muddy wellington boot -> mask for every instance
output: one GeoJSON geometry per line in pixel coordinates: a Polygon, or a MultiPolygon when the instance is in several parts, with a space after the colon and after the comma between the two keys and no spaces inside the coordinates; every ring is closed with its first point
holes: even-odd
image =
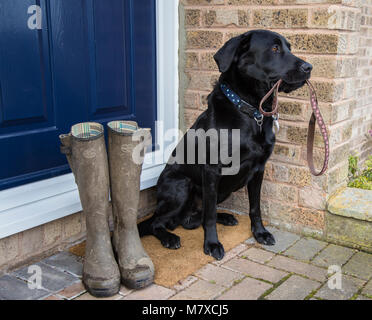
{"type": "Polygon", "coordinates": [[[135,121],[113,121],[108,124],[108,146],[111,193],[114,221],[113,246],[116,254],[120,270],[122,283],[129,288],[136,289],[143,288],[149,285],[153,282],[154,274],[154,266],[151,260],[145,251],[140,240],[137,225],[137,220],[140,191],[140,177],[145,149],[151,142],[151,136],[150,129],[140,129],[135,121]],[[136,156],[132,157],[133,151],[136,156]]]}
{"type": "Polygon", "coordinates": [[[83,268],[83,282],[88,292],[97,297],[106,297],[114,295],[119,291],[120,285],[120,274],[119,269],[114,257],[109,230],[108,218],[111,208],[109,201],[109,175],[107,154],[105,146],[104,133],[104,129],[102,124],[90,122],[73,125],[69,134],[60,135],[61,144],[61,152],[65,154],[74,175],[76,183],[78,187],[80,199],[86,219],[86,245],[83,268]]]}

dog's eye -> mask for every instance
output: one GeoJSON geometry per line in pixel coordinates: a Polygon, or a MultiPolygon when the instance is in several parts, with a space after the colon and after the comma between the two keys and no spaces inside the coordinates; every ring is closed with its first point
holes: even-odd
{"type": "Polygon", "coordinates": [[[272,48],[272,51],[275,53],[279,53],[280,51],[280,47],[278,45],[274,45],[272,48]]]}

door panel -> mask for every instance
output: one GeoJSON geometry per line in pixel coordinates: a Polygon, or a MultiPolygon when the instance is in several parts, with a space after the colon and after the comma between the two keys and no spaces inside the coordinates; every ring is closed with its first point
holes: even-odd
{"type": "Polygon", "coordinates": [[[70,172],[65,157],[59,153],[59,134],[68,132],[73,123],[85,121],[97,121],[103,124],[115,119],[128,119],[138,121],[141,126],[154,128],[156,117],[156,57],[155,0],[39,0],[18,0],[6,1],[0,0],[0,190],[14,186],[70,172]],[[27,20],[30,16],[27,12],[28,7],[35,4],[40,5],[42,12],[42,30],[28,29],[27,20]]]}

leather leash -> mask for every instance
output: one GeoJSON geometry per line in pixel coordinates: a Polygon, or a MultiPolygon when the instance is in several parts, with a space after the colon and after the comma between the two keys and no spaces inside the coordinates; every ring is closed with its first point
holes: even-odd
{"type": "MultiPolygon", "coordinates": [[[[309,121],[308,131],[307,138],[307,160],[309,168],[311,172],[314,176],[319,176],[323,174],[326,170],[328,166],[329,156],[329,142],[327,130],[322,116],[319,108],[316,93],[314,88],[308,79],[306,82],[309,88],[310,96],[310,103],[313,110],[311,117],[309,121]],[[314,164],[313,150],[314,146],[315,126],[316,121],[317,122],[321,132],[323,138],[325,150],[325,154],[324,159],[323,166],[320,172],[316,172],[314,164]]],[[[264,116],[269,117],[277,114],[278,108],[278,96],[279,88],[282,82],[281,78],[262,99],[259,106],[259,110],[264,116]],[[274,93],[272,108],[272,112],[268,112],[264,111],[262,107],[264,102],[274,93]]]]}

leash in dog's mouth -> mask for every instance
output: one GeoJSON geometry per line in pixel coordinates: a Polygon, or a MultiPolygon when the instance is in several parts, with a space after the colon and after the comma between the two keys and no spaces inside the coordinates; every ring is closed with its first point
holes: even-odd
{"type": "MultiPolygon", "coordinates": [[[[319,108],[315,89],[309,80],[305,80],[309,88],[310,96],[310,103],[313,110],[311,117],[309,121],[308,131],[307,138],[307,160],[309,168],[311,172],[314,176],[319,176],[323,174],[327,170],[329,158],[329,140],[327,130],[322,116],[319,108]],[[323,166],[320,172],[316,172],[314,164],[314,160],[313,153],[314,146],[315,124],[317,122],[321,132],[323,138],[324,144],[325,154],[324,159],[323,166]]],[[[278,98],[279,88],[283,80],[281,79],[275,83],[275,84],[270,90],[263,98],[260,103],[259,108],[260,113],[264,116],[268,117],[272,117],[278,119],[278,98]],[[272,111],[268,112],[265,112],[262,107],[264,102],[270,97],[273,92],[274,94],[272,107],[272,111]]]]}

